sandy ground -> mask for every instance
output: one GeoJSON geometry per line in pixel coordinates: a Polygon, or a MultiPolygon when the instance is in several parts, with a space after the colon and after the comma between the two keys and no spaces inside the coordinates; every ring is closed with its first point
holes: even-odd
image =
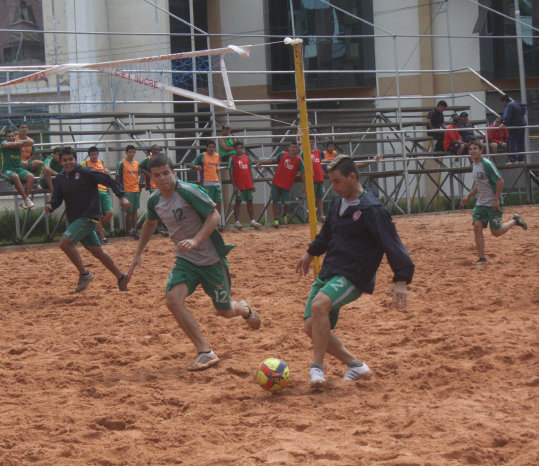
{"type": "MultiPolygon", "coordinates": [[[[85,251],[84,259],[96,276],[86,293],[75,295],[76,271],[55,245],[0,250],[0,325],[0,464],[9,464],[386,464],[397,465],[433,464],[539,464],[537,389],[538,385],[539,233],[539,207],[518,208],[530,225],[528,232],[516,227],[501,239],[487,235],[487,266],[476,267],[470,212],[395,218],[396,225],[417,267],[406,312],[391,309],[385,293],[393,276],[385,260],[381,267],[374,296],[365,296],[343,309],[336,332],[350,349],[370,365],[374,378],[357,384],[340,381],[345,368],[331,358],[326,359],[326,373],[332,385],[323,393],[310,393],[307,375],[312,355],[309,339],[301,331],[303,307],[312,281],[294,274],[296,260],[305,250],[309,234],[306,226],[225,233],[225,239],[238,245],[230,255],[234,295],[248,300],[263,318],[262,329],[253,332],[241,319],[227,320],[212,315],[210,299],[199,289],[187,302],[222,362],[202,373],[188,373],[185,368],[194,359],[194,350],[163,304],[164,284],[173,260],[172,244],[167,239],[154,237],[145,256],[145,267],[132,279],[129,292],[119,293],[112,276],[85,251]],[[285,359],[291,370],[291,386],[274,396],[254,384],[256,366],[268,356],[285,359]]],[[[128,267],[136,242],[121,238],[106,248],[124,269],[128,267]]],[[[515,211],[507,208],[504,219],[515,211]]]]}

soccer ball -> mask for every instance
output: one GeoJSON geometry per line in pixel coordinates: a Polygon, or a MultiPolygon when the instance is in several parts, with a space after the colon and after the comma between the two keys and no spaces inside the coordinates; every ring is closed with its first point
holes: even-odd
{"type": "Polygon", "coordinates": [[[265,390],[272,392],[280,391],[287,386],[290,376],[289,368],[285,362],[276,358],[268,358],[261,363],[256,375],[256,382],[265,390]]]}

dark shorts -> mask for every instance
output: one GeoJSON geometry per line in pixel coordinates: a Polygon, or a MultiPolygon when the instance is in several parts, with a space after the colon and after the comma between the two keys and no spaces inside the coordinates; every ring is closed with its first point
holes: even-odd
{"type": "Polygon", "coordinates": [[[4,170],[1,175],[2,177],[3,178],[11,182],[13,182],[11,178],[14,174],[18,175],[20,180],[23,180],[27,175],[31,175],[33,176],[30,172],[22,168],[18,169],[4,170]]]}
{"type": "Polygon", "coordinates": [[[125,195],[126,199],[131,203],[131,207],[126,211],[129,213],[133,213],[135,209],[139,209],[140,207],[140,192],[126,192],[125,195]]]}
{"type": "Polygon", "coordinates": [[[213,202],[217,203],[221,203],[222,201],[222,193],[221,186],[219,185],[216,185],[212,186],[203,186],[206,191],[208,195],[212,200],[213,202]]]}
{"type": "Polygon", "coordinates": [[[281,201],[282,203],[286,204],[290,204],[291,200],[290,190],[286,190],[278,187],[272,184],[271,189],[271,200],[277,202],[281,201]]]}
{"type": "Polygon", "coordinates": [[[98,236],[95,230],[98,225],[98,221],[91,219],[82,217],[82,218],[77,219],[70,224],[63,235],[69,239],[75,244],[80,241],[83,246],[87,248],[90,247],[102,247],[98,236]]]}
{"type": "Polygon", "coordinates": [[[112,202],[110,196],[107,191],[101,191],[100,189],[99,193],[100,201],[100,212],[101,214],[105,214],[105,213],[113,210],[112,207],[112,202]]]}
{"type": "Polygon", "coordinates": [[[253,199],[253,192],[252,188],[247,190],[238,190],[238,192],[236,195],[236,201],[252,201],[253,199]]]}
{"type": "Polygon", "coordinates": [[[473,213],[473,223],[480,219],[483,224],[483,228],[487,228],[490,223],[490,228],[493,230],[497,230],[501,229],[503,223],[502,220],[502,210],[494,210],[494,208],[490,206],[481,206],[475,205],[473,213]]]}

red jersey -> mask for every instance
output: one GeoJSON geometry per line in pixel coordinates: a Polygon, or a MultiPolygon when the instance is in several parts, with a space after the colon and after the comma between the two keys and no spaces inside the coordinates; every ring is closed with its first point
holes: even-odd
{"type": "Polygon", "coordinates": [[[251,169],[250,162],[248,157],[245,153],[240,157],[234,154],[230,157],[229,164],[229,168],[231,168],[233,172],[234,181],[239,190],[250,190],[254,187],[251,174],[251,169]]]}
{"type": "Polygon", "coordinates": [[[315,150],[311,152],[311,156],[313,173],[313,181],[316,182],[322,182],[325,180],[324,179],[321,162],[321,154],[319,149],[315,149],[315,150]]]}
{"type": "Polygon", "coordinates": [[[493,122],[489,127],[494,129],[490,129],[487,131],[489,144],[490,143],[495,143],[506,142],[508,138],[508,130],[505,128],[500,128],[496,126],[495,126],[493,122]]]}
{"type": "Polygon", "coordinates": [[[450,125],[447,129],[456,129],[453,131],[445,131],[444,136],[444,140],[443,144],[445,152],[449,149],[450,144],[452,144],[452,139],[456,139],[460,142],[462,142],[462,138],[459,131],[458,130],[454,125],[450,125]]]}
{"type": "Polygon", "coordinates": [[[298,155],[294,157],[290,157],[288,151],[282,152],[275,158],[279,163],[273,178],[273,184],[277,187],[286,190],[290,190],[294,183],[298,170],[304,171],[302,158],[298,155]]]}

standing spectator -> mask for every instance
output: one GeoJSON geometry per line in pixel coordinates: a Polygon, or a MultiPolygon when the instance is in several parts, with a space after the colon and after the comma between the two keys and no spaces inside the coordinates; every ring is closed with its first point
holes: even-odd
{"type": "Polygon", "coordinates": [[[228,167],[231,172],[230,178],[233,186],[234,192],[236,198],[234,208],[235,224],[235,228],[240,229],[243,227],[240,221],[240,209],[242,200],[246,200],[247,209],[250,219],[250,226],[258,229],[262,226],[254,219],[253,198],[253,193],[255,189],[252,178],[250,161],[248,157],[243,151],[243,143],[238,141],[234,144],[235,148],[235,154],[229,160],[228,167]]]}
{"type": "Polygon", "coordinates": [[[30,172],[22,168],[21,155],[21,148],[33,145],[33,141],[24,140],[17,142],[14,129],[10,128],[5,133],[6,140],[2,142],[0,170],[1,177],[11,182],[22,198],[18,205],[24,209],[30,209],[34,207],[34,204],[29,197],[31,191],[34,183],[34,178],[30,172]],[[23,189],[22,183],[24,180],[25,188],[23,189]]]}
{"type": "MultiPolygon", "coordinates": [[[[106,186],[99,183],[98,187],[100,203],[100,221],[96,229],[98,235],[101,243],[105,245],[111,244],[105,235],[104,228],[109,222],[113,215],[112,202],[106,186]]],[[[93,146],[88,149],[89,160],[84,161],[80,164],[84,167],[89,167],[103,173],[109,174],[109,171],[104,166],[103,162],[99,158],[99,151],[97,147],[93,146]]]]}
{"type": "Polygon", "coordinates": [[[221,162],[228,164],[229,158],[236,153],[235,150],[235,144],[238,140],[232,136],[230,126],[226,124],[222,128],[222,136],[225,137],[218,140],[219,148],[218,150],[221,162]]]}
{"type": "MultiPolygon", "coordinates": [[[[447,104],[445,100],[440,100],[435,107],[428,113],[427,118],[426,125],[428,130],[438,129],[443,128],[445,129],[443,112],[447,109],[447,104]]],[[[435,139],[436,143],[434,149],[435,152],[440,152],[444,151],[444,132],[440,131],[435,132],[429,132],[428,134],[435,139]]]]}
{"type": "Polygon", "coordinates": [[[61,147],[57,147],[53,150],[53,154],[49,155],[45,160],[40,175],[41,178],[39,182],[41,188],[45,189],[49,189],[51,195],[53,191],[53,182],[52,177],[57,175],[63,168],[60,162],[60,157],[61,147]]]}
{"type": "MultiPolygon", "coordinates": [[[[462,155],[468,148],[468,144],[464,143],[458,129],[461,123],[460,117],[456,113],[453,117],[453,124],[449,126],[448,130],[444,134],[444,141],[443,146],[444,150],[448,152],[453,155],[462,155]]],[[[460,163],[460,159],[455,162],[460,163]]]]}
{"type": "Polygon", "coordinates": [[[322,158],[321,151],[315,148],[315,139],[311,135],[310,139],[311,157],[313,174],[314,192],[318,214],[318,218],[320,222],[324,222],[325,218],[323,210],[324,184],[324,178],[322,166],[321,162],[322,158]]]}
{"type": "MultiPolygon", "coordinates": [[[[503,127],[520,126],[528,125],[525,118],[526,108],[521,103],[516,101],[504,94],[500,99],[505,108],[502,120],[503,127]]],[[[507,142],[508,152],[512,154],[509,158],[512,163],[524,162],[525,142],[525,128],[508,128],[508,132],[509,134],[507,142]]]]}
{"type": "MultiPolygon", "coordinates": [[[[200,174],[200,180],[201,184],[204,188],[213,202],[216,204],[216,209],[219,213],[221,211],[222,193],[219,176],[220,164],[220,157],[216,150],[216,144],[212,141],[208,141],[206,145],[206,151],[195,158],[193,162],[186,165],[197,170],[200,174]]],[[[221,231],[225,225],[220,225],[221,231]]]]}
{"type": "Polygon", "coordinates": [[[24,122],[19,125],[19,133],[14,140],[19,141],[24,141],[31,142],[31,144],[28,144],[21,147],[22,168],[31,172],[34,174],[39,174],[40,170],[43,165],[43,161],[39,159],[33,148],[34,142],[28,135],[28,131],[29,129],[27,124],[28,123],[24,122]]]}
{"type": "Polygon", "coordinates": [[[138,208],[140,208],[140,194],[139,179],[140,171],[138,162],[134,160],[136,149],[133,145],[126,146],[126,156],[119,164],[117,170],[116,179],[122,186],[125,192],[125,196],[131,205],[127,210],[126,219],[126,232],[138,240],[140,236],[138,232],[138,208]]]}
{"type": "MultiPolygon", "coordinates": [[[[507,128],[501,126],[501,118],[497,117],[491,125],[489,125],[489,128],[494,128],[487,131],[490,153],[495,154],[502,152],[506,152],[507,148],[507,141],[509,134],[507,128]]],[[[509,157],[508,160],[509,163],[509,157]]]]}
{"type": "Polygon", "coordinates": [[[323,167],[325,173],[327,173],[327,164],[331,163],[331,161],[335,159],[338,155],[336,148],[336,145],[334,141],[329,141],[326,145],[326,149],[323,153],[322,161],[324,162],[323,167]]]}
{"type": "Polygon", "coordinates": [[[288,219],[287,215],[290,207],[291,198],[290,191],[295,181],[298,172],[300,172],[302,182],[305,183],[304,166],[303,161],[299,153],[299,148],[296,142],[289,143],[289,151],[283,151],[273,158],[260,161],[255,165],[256,169],[263,165],[278,164],[274,174],[271,190],[272,209],[274,218],[273,224],[274,228],[279,226],[279,213],[278,204],[280,200],[283,205],[283,214],[282,223],[287,225],[288,219]]]}

